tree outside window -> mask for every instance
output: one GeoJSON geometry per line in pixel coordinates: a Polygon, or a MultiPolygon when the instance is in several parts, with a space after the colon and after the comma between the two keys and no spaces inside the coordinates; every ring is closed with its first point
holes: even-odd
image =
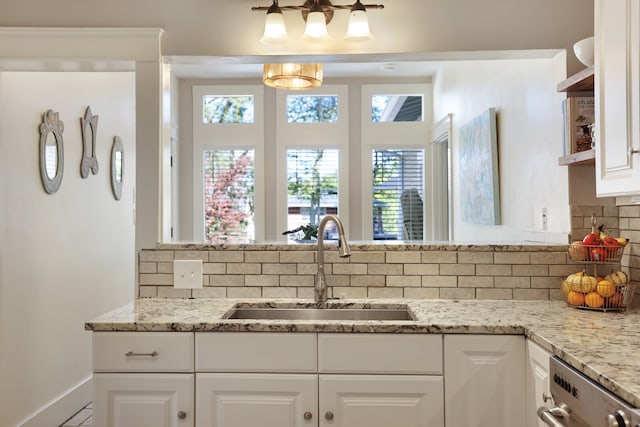
{"type": "Polygon", "coordinates": [[[255,240],[254,203],[254,155],[253,150],[205,150],[204,155],[204,188],[205,240],[214,242],[232,240],[246,242],[255,240]]]}

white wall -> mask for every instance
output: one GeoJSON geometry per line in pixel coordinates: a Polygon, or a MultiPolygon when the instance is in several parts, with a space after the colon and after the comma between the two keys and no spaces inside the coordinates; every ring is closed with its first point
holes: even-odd
{"type": "Polygon", "coordinates": [[[435,80],[434,93],[436,121],[452,112],[454,133],[451,139],[453,190],[454,240],[459,241],[481,241],[502,242],[530,240],[565,243],[570,229],[567,167],[559,167],[557,161],[562,152],[560,101],[565,95],[556,93],[556,84],[564,78],[564,53],[552,59],[541,59],[490,61],[465,61],[444,63],[435,80]],[[461,220],[460,205],[458,128],[490,107],[496,108],[497,114],[502,225],[490,226],[466,223],[461,220]],[[546,207],[548,211],[548,232],[542,231],[541,210],[546,207]]]}
{"type": "Polygon", "coordinates": [[[136,175],[135,106],[135,75],[131,72],[1,72],[0,80],[0,285],[0,426],[55,426],[91,399],[90,388],[82,387],[91,376],[91,334],[83,329],[85,321],[132,300],[135,292],[134,211],[133,190],[136,175]],[[58,111],[64,124],[64,173],[60,190],[54,195],[45,194],[39,175],[38,128],[42,115],[48,108],[58,111]],[[80,119],[88,105],[98,117],[97,140],[98,173],[83,180],[80,176],[81,144],[80,119]],[[125,153],[124,187],[121,201],[115,201],[110,188],[110,153],[114,135],[122,137],[125,153]]]}

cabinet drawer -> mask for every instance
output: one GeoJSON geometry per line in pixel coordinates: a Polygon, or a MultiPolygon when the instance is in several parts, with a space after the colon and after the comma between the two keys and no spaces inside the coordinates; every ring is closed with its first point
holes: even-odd
{"type": "Polygon", "coordinates": [[[320,373],[371,373],[394,374],[443,374],[443,347],[441,335],[415,334],[318,334],[318,364],[320,373]]]}
{"type": "Polygon", "coordinates": [[[290,372],[297,373],[317,371],[317,345],[316,334],[310,333],[245,333],[196,333],[196,371],[201,372],[290,372]]]}
{"type": "Polygon", "coordinates": [[[98,332],[93,334],[93,364],[95,372],[192,372],[194,367],[194,334],[186,332],[98,332]]]}

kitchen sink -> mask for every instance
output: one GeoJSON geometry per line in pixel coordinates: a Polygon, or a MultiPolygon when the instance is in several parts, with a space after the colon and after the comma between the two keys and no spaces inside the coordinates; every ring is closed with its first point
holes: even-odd
{"type": "Polygon", "coordinates": [[[266,306],[244,306],[240,305],[231,309],[223,318],[230,319],[273,320],[330,320],[363,321],[369,320],[382,321],[415,321],[416,319],[410,309],[406,306],[394,306],[388,307],[370,306],[357,308],[349,305],[341,306],[330,306],[325,308],[309,307],[266,306]]]}

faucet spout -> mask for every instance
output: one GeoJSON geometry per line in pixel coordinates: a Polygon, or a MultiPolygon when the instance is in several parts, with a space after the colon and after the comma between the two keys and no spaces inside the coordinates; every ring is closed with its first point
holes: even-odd
{"type": "Polygon", "coordinates": [[[327,290],[324,269],[324,231],[328,222],[333,222],[336,226],[338,233],[338,253],[340,257],[349,257],[351,254],[350,248],[345,236],[343,224],[339,218],[335,215],[325,215],[321,220],[318,227],[318,235],[317,239],[318,243],[317,250],[317,273],[314,290],[316,304],[322,304],[326,302],[327,298],[327,290]]]}

